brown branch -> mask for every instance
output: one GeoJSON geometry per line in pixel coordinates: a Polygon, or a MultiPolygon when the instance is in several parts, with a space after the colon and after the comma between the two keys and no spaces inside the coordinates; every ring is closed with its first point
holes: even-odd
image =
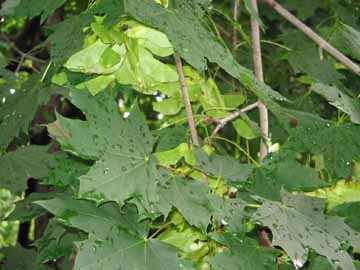
{"type": "MultiPolygon", "coordinates": [[[[259,25],[255,17],[252,17],[251,22],[253,52],[253,56],[255,73],[257,79],[263,82],[264,81],[263,74],[262,55],[261,51],[260,34],[260,30],[259,25]]],[[[265,105],[260,102],[258,106],[260,119],[261,136],[262,134],[260,145],[260,160],[264,159],[268,153],[267,145],[265,140],[268,138],[269,128],[268,111],[265,105]]],[[[272,245],[267,232],[262,228],[259,232],[259,237],[261,246],[266,247],[271,247],[272,245]]],[[[256,13],[258,13],[258,9],[257,0],[251,0],[252,6],[256,13]]]]}
{"type": "Polygon", "coordinates": [[[255,102],[255,103],[249,105],[240,110],[234,112],[228,116],[220,120],[214,119],[216,120],[212,121],[217,123],[217,125],[212,134],[211,133],[211,138],[212,138],[217,135],[217,134],[227,123],[232,121],[236,119],[243,113],[251,110],[259,106],[259,102],[255,102]]]}
{"type": "Polygon", "coordinates": [[[238,43],[238,31],[236,25],[238,18],[238,12],[240,0],[234,0],[233,11],[233,18],[234,24],[233,28],[232,41],[233,49],[235,49],[238,43]]]}
{"type": "MultiPolygon", "coordinates": [[[[185,109],[186,110],[188,122],[191,134],[192,141],[195,146],[200,146],[199,139],[194,119],[190,100],[183,70],[183,67],[181,59],[178,55],[175,55],[175,59],[177,71],[179,78],[180,85],[183,97],[185,109]]],[[[208,184],[208,179],[206,175],[202,173],[202,176],[205,183],[208,184]]]]}
{"type": "MultiPolygon", "coordinates": [[[[254,16],[251,20],[252,37],[253,51],[253,55],[255,74],[258,80],[264,82],[263,76],[262,57],[261,50],[260,35],[260,31],[259,24],[254,16]]],[[[267,145],[265,141],[268,137],[269,130],[268,115],[268,111],[265,105],[259,103],[258,109],[259,107],[260,122],[261,134],[262,136],[260,146],[260,160],[264,159],[268,152],[267,145]]],[[[258,12],[257,0],[251,0],[252,6],[255,11],[258,12]]]]}
{"type": "Polygon", "coordinates": [[[262,0],[288,21],[295,26],[318,45],[322,49],[326,51],[336,59],[355,73],[355,74],[360,75],[360,67],[334,47],[316,33],[295,16],[275,1],[273,0],[262,0]]]}

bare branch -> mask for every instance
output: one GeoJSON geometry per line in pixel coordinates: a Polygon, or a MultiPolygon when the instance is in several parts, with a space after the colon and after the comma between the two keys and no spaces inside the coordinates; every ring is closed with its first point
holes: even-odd
{"type": "Polygon", "coordinates": [[[216,136],[217,134],[227,123],[232,121],[238,118],[241,114],[242,113],[246,112],[258,107],[259,103],[260,102],[256,102],[254,103],[249,105],[240,110],[236,111],[223,119],[214,121],[215,123],[216,121],[217,125],[213,132],[211,136],[212,137],[216,136]]]}
{"type": "Polygon", "coordinates": [[[234,0],[233,11],[233,18],[234,24],[233,29],[232,42],[233,48],[234,50],[237,46],[238,42],[238,32],[237,28],[235,24],[237,23],[238,17],[238,12],[240,0],[234,0]]]}
{"type": "Polygon", "coordinates": [[[14,51],[18,54],[19,54],[22,59],[24,59],[26,58],[31,60],[42,64],[47,63],[48,62],[44,60],[36,57],[24,52],[17,47],[6,35],[2,34],[1,33],[1,38],[3,38],[14,51]]]}
{"type": "Polygon", "coordinates": [[[334,47],[316,33],[295,16],[275,1],[273,0],[262,0],[266,3],[272,8],[279,14],[296,27],[312,40],[321,48],[326,51],[336,59],[355,73],[355,74],[360,75],[360,67],[334,47]]]}
{"type": "MultiPolygon", "coordinates": [[[[254,16],[251,20],[252,37],[253,51],[253,55],[255,74],[258,80],[264,81],[263,76],[262,57],[261,50],[260,35],[260,31],[259,24],[254,16]]],[[[259,103],[258,108],[259,108],[260,122],[261,134],[262,136],[260,146],[260,160],[264,159],[268,152],[267,145],[265,141],[268,137],[269,130],[268,115],[268,111],[266,107],[261,103],[259,103]]],[[[251,0],[252,6],[255,11],[258,12],[257,0],[251,0]]]]}
{"type": "MultiPolygon", "coordinates": [[[[179,78],[180,85],[183,97],[185,109],[186,110],[188,122],[191,134],[192,141],[195,146],[200,146],[199,139],[194,119],[190,100],[183,70],[183,67],[181,59],[178,55],[175,55],[175,59],[177,71],[179,78]]],[[[208,179],[206,175],[202,174],[203,179],[206,184],[208,184],[208,179]]]]}

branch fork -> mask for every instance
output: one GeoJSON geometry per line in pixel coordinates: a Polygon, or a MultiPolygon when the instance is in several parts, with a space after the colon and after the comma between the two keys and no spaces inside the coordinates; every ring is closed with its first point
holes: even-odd
{"type": "Polygon", "coordinates": [[[255,102],[255,103],[249,105],[243,108],[232,113],[226,117],[222,119],[213,119],[213,122],[217,123],[217,125],[212,134],[211,133],[211,138],[212,138],[217,135],[217,134],[227,123],[232,121],[238,118],[241,114],[251,110],[258,107],[259,106],[259,102],[255,102]]]}

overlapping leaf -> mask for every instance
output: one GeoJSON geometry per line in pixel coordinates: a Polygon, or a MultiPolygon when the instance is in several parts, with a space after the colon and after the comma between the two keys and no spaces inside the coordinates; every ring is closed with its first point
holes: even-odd
{"type": "Polygon", "coordinates": [[[268,249],[259,247],[256,241],[250,238],[240,239],[232,234],[228,233],[215,233],[211,235],[213,239],[226,246],[227,246],[229,250],[226,250],[214,256],[211,260],[212,269],[217,270],[233,269],[240,270],[277,270],[276,258],[278,251],[274,249],[268,249]]]}
{"type": "Polygon", "coordinates": [[[34,75],[22,85],[21,89],[16,89],[9,87],[9,89],[1,88],[0,98],[2,99],[0,106],[0,127],[1,131],[0,136],[0,149],[5,149],[10,144],[12,140],[20,134],[23,133],[27,134],[29,126],[40,106],[45,104],[49,99],[51,95],[61,94],[66,96],[68,91],[66,88],[58,87],[54,86],[48,87],[39,81],[39,76],[34,75]]]}
{"type": "Polygon", "coordinates": [[[137,107],[132,111],[130,116],[127,120],[123,119],[115,102],[106,92],[92,98],[88,93],[74,90],[71,101],[85,113],[87,121],[71,120],[58,115],[58,121],[48,126],[50,133],[62,144],[64,149],[72,152],[81,157],[98,160],[86,175],[80,177],[80,195],[98,200],[114,200],[122,204],[128,198],[139,196],[149,204],[156,201],[155,162],[151,155],[154,139],[137,107]]]}
{"type": "Polygon", "coordinates": [[[120,227],[123,229],[130,229],[137,232],[139,234],[146,234],[146,227],[144,224],[140,224],[135,207],[129,207],[126,209],[126,213],[123,213],[120,208],[116,203],[111,202],[100,205],[98,208],[94,202],[86,200],[78,200],[67,198],[56,198],[51,200],[45,200],[37,201],[36,203],[44,208],[71,227],[74,227],[82,230],[86,232],[96,234],[100,239],[104,239],[104,235],[113,227],[120,227]]]}
{"type": "Polygon", "coordinates": [[[207,173],[208,173],[212,176],[221,178],[231,183],[238,183],[246,181],[252,172],[253,166],[249,164],[241,164],[235,159],[228,156],[223,156],[213,153],[210,157],[206,155],[203,151],[199,149],[195,149],[195,151],[197,162],[197,166],[202,170],[207,173]]]}
{"type": "Polygon", "coordinates": [[[190,224],[205,230],[210,221],[213,212],[215,211],[214,202],[209,192],[209,188],[202,183],[193,180],[189,180],[179,177],[174,177],[168,176],[167,187],[161,190],[160,189],[162,201],[160,200],[161,204],[176,207],[190,224]]]}
{"type": "Polygon", "coordinates": [[[37,146],[33,145],[34,146],[22,147],[14,151],[6,154],[0,158],[0,187],[8,189],[14,193],[23,192],[27,187],[27,182],[28,178],[32,177],[38,179],[44,178],[49,175],[50,169],[55,165],[55,161],[53,156],[48,153],[46,147],[37,146]]]}
{"type": "Polygon", "coordinates": [[[89,239],[78,244],[78,253],[75,265],[73,270],[87,270],[110,269],[117,269],[130,270],[134,269],[143,270],[153,269],[164,270],[178,270],[180,266],[180,262],[177,256],[177,249],[156,239],[147,239],[142,235],[135,235],[123,230],[114,227],[109,230],[103,232],[106,233],[105,240],[101,239],[97,239],[96,235],[90,234],[89,239]]]}
{"type": "Polygon", "coordinates": [[[20,1],[7,0],[2,4],[0,12],[1,15],[17,17],[27,17],[31,19],[36,16],[41,15],[41,21],[44,22],[46,18],[54,12],[60,6],[65,3],[65,0],[55,0],[51,1],[43,0],[18,0],[20,1]]]}
{"type": "Polygon", "coordinates": [[[335,86],[331,86],[320,83],[315,83],[317,84],[312,85],[311,90],[321,95],[328,100],[330,104],[334,106],[340,110],[348,114],[353,122],[360,125],[360,100],[356,98],[353,98],[348,95],[335,86]]]}
{"type": "Polygon", "coordinates": [[[103,204],[98,208],[94,202],[83,200],[67,200],[56,199],[48,201],[39,201],[38,203],[47,209],[65,222],[70,226],[78,228],[89,233],[89,239],[77,244],[78,252],[74,268],[79,270],[118,269],[119,267],[124,270],[139,269],[158,269],[175,270],[179,269],[180,264],[177,254],[177,249],[156,239],[151,239],[147,237],[149,229],[148,222],[140,223],[136,208],[128,206],[121,210],[117,204],[112,202],[103,204]]]}
{"type": "Polygon", "coordinates": [[[252,188],[251,187],[253,193],[268,199],[275,200],[280,200],[280,193],[283,188],[289,191],[310,191],[322,187],[327,184],[319,178],[319,173],[314,169],[308,166],[303,165],[295,159],[294,153],[279,152],[279,153],[270,154],[264,161],[261,167],[256,169],[253,177],[252,188]]]}
{"type": "Polygon", "coordinates": [[[15,269],[32,270],[36,269],[37,270],[49,270],[50,268],[37,264],[36,260],[33,259],[36,257],[36,253],[35,249],[26,249],[19,245],[16,245],[18,246],[1,249],[1,253],[2,253],[6,256],[5,261],[3,266],[5,270],[15,269]]]}
{"type": "Polygon", "coordinates": [[[54,26],[54,33],[49,36],[48,41],[50,41],[52,45],[51,48],[51,58],[53,62],[57,63],[63,63],[72,55],[80,50],[84,42],[85,34],[84,27],[89,25],[93,20],[92,16],[86,15],[80,15],[76,16],[70,17],[62,22],[54,26]]]}
{"type": "Polygon", "coordinates": [[[128,0],[120,0],[116,1],[103,1],[93,7],[90,11],[94,13],[102,12],[106,14],[105,23],[112,25],[124,15],[128,15],[146,25],[154,28],[166,34],[176,51],[191,65],[200,70],[206,69],[207,65],[207,61],[218,64],[221,67],[228,73],[241,81],[243,85],[255,93],[274,113],[278,113],[282,111],[280,106],[273,101],[273,99],[284,100],[286,99],[263,83],[259,82],[255,77],[251,71],[239,65],[234,59],[231,53],[204,24],[203,20],[199,19],[199,13],[193,11],[195,3],[188,0],[184,0],[178,1],[168,8],[164,8],[160,5],[151,0],[140,1],[128,0]],[[120,13],[114,13],[113,10],[120,10],[120,13]]]}
{"type": "Polygon", "coordinates": [[[322,155],[324,159],[324,163],[326,168],[335,179],[349,177],[351,173],[351,164],[353,160],[360,160],[359,150],[360,148],[360,143],[357,138],[360,131],[360,127],[352,124],[337,124],[333,122],[324,120],[314,115],[304,114],[298,118],[299,122],[299,126],[290,130],[290,137],[284,146],[285,148],[300,152],[307,152],[322,155]]]}
{"type": "Polygon", "coordinates": [[[61,258],[69,259],[73,251],[75,241],[79,241],[85,238],[85,234],[79,231],[75,230],[71,231],[61,224],[52,218],[47,226],[45,231],[40,239],[36,240],[34,244],[37,249],[37,256],[36,261],[40,264],[48,262],[55,261],[61,258]]]}
{"type": "Polygon", "coordinates": [[[323,213],[325,206],[325,202],[317,198],[300,195],[293,195],[284,192],[282,195],[282,203],[271,201],[264,201],[263,205],[258,209],[254,215],[254,220],[270,228],[273,234],[273,245],[282,247],[294,263],[296,267],[301,267],[307,260],[309,249],[314,249],[317,253],[326,257],[334,269],[339,268],[346,270],[355,270],[356,268],[350,256],[346,251],[342,249],[342,244],[347,243],[357,248],[360,248],[360,234],[354,231],[344,223],[343,219],[335,216],[325,216],[323,213]]]}

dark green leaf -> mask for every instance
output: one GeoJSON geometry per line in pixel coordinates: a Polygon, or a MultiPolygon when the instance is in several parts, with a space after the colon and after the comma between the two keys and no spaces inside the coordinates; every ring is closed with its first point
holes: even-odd
{"type": "Polygon", "coordinates": [[[48,270],[50,269],[42,265],[38,265],[35,259],[34,258],[36,257],[36,253],[34,249],[26,249],[18,245],[19,246],[2,249],[1,248],[1,253],[3,253],[6,257],[5,262],[3,266],[4,270],[13,270],[17,269],[26,270],[48,270]]]}
{"type": "Polygon", "coordinates": [[[31,145],[33,146],[22,147],[17,149],[16,151],[10,152],[0,158],[0,174],[1,188],[5,188],[15,193],[22,192],[27,188],[27,182],[28,178],[32,177],[38,179],[44,178],[49,175],[49,169],[54,166],[55,161],[52,155],[49,154],[46,147],[31,145]]]}
{"type": "Polygon", "coordinates": [[[89,239],[78,244],[78,252],[75,265],[73,270],[88,270],[111,269],[131,270],[135,269],[142,270],[154,269],[159,270],[178,270],[180,267],[180,262],[177,256],[177,249],[156,239],[147,239],[140,235],[135,235],[127,231],[121,230],[113,226],[110,230],[104,231],[105,238],[98,239],[96,234],[90,234],[89,239]]]}
{"type": "Polygon", "coordinates": [[[344,223],[343,219],[335,216],[325,216],[323,213],[325,206],[325,201],[314,197],[310,197],[302,195],[293,195],[284,192],[282,195],[282,203],[265,200],[263,204],[254,215],[254,220],[270,228],[273,234],[272,245],[282,247],[291,259],[296,267],[300,267],[306,262],[308,254],[310,248],[314,250],[319,254],[326,257],[330,263],[335,269],[340,268],[347,270],[354,270],[356,269],[350,256],[346,251],[342,249],[342,244],[347,243],[357,248],[360,248],[360,234],[354,231],[344,223]]]}
{"type": "Polygon", "coordinates": [[[70,151],[84,158],[98,160],[87,174],[80,177],[80,196],[100,201],[107,200],[114,200],[121,203],[132,197],[142,197],[150,210],[150,204],[157,201],[155,192],[156,184],[154,176],[156,172],[155,159],[150,155],[153,147],[154,140],[137,105],[132,111],[130,116],[127,120],[123,119],[115,102],[107,93],[102,93],[94,97],[84,91],[73,91],[71,101],[85,113],[87,121],[71,120],[58,116],[58,121],[48,126],[50,132],[62,145],[65,150],[70,151]]]}
{"type": "Polygon", "coordinates": [[[90,24],[93,20],[92,16],[86,15],[81,15],[77,16],[73,16],[58,24],[53,28],[54,32],[48,39],[52,43],[51,52],[51,58],[54,63],[60,64],[66,61],[67,59],[81,48],[84,42],[85,35],[84,31],[84,27],[90,24]]]}
{"type": "Polygon", "coordinates": [[[67,89],[54,86],[48,87],[40,82],[39,76],[34,75],[22,85],[21,89],[16,89],[12,88],[8,89],[1,88],[0,98],[2,99],[2,103],[0,103],[0,150],[6,149],[13,139],[22,133],[28,134],[28,128],[36,113],[40,106],[45,104],[49,99],[51,95],[60,94],[67,95],[67,89]]]}
{"type": "Polygon", "coordinates": [[[44,22],[46,18],[50,15],[59,7],[64,4],[65,0],[54,0],[50,1],[46,0],[21,0],[17,1],[11,0],[7,0],[2,4],[2,8],[0,11],[0,15],[10,16],[17,17],[27,17],[31,19],[36,16],[41,15],[41,22],[44,22]]]}
{"type": "Polygon", "coordinates": [[[240,183],[246,181],[252,172],[254,167],[249,164],[242,164],[237,160],[229,156],[223,156],[213,153],[210,157],[200,149],[195,149],[195,151],[197,162],[196,166],[206,173],[214,177],[218,177],[223,179],[233,184],[236,183],[240,183]]]}
{"type": "Polygon", "coordinates": [[[326,168],[335,179],[340,178],[346,178],[350,176],[351,170],[351,164],[353,160],[360,160],[360,143],[357,138],[360,131],[360,126],[349,124],[338,124],[324,120],[316,116],[307,114],[304,114],[298,118],[299,123],[298,127],[290,130],[290,135],[289,140],[285,143],[284,148],[294,150],[300,152],[309,152],[315,154],[323,155],[324,161],[326,168]]]}
{"type": "Polygon", "coordinates": [[[70,230],[65,227],[54,219],[51,219],[47,226],[45,231],[40,239],[36,240],[34,244],[37,249],[37,256],[36,261],[40,264],[53,261],[64,257],[68,260],[75,247],[74,242],[76,242],[85,239],[85,234],[75,230],[70,230]]]}
{"type": "Polygon", "coordinates": [[[212,269],[217,270],[226,270],[230,269],[235,270],[277,270],[276,258],[279,252],[275,249],[261,248],[256,241],[250,238],[240,239],[232,234],[228,233],[215,233],[210,236],[215,240],[229,248],[230,249],[216,255],[211,260],[212,269]]]}

